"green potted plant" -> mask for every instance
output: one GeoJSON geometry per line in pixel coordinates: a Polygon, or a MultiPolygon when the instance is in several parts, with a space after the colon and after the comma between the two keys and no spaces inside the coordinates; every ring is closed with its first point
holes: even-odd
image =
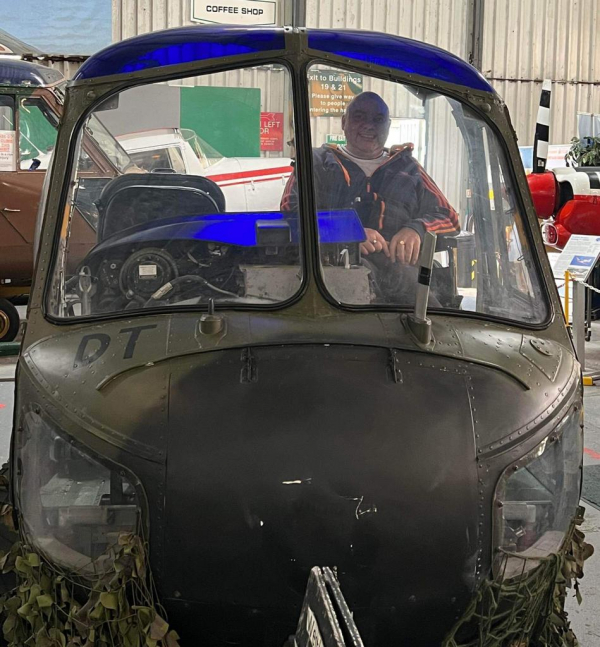
{"type": "Polygon", "coordinates": [[[578,138],[574,137],[571,141],[571,147],[569,151],[565,156],[567,166],[581,167],[600,166],[600,137],[593,137],[588,137],[578,138]]]}

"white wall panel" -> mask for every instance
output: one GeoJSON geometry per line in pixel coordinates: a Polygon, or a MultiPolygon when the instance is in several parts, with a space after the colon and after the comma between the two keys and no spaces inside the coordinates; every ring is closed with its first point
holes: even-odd
{"type": "Polygon", "coordinates": [[[174,27],[178,27],[195,24],[190,20],[191,12],[191,0],[112,0],[113,30],[112,28],[113,41],[119,41],[140,34],[174,27]]]}
{"type": "Polygon", "coordinates": [[[556,144],[568,143],[572,137],[577,135],[576,112],[600,112],[600,37],[597,32],[600,27],[600,0],[486,0],[484,15],[483,50],[483,72],[506,102],[521,145],[532,145],[542,80],[548,78],[552,80],[552,119],[550,142],[556,144]]]}
{"type": "Polygon", "coordinates": [[[307,0],[307,26],[315,28],[338,28],[359,29],[379,31],[411,38],[439,46],[465,58],[467,54],[467,46],[468,0],[327,0],[307,0]]]}
{"type": "MultiPolygon", "coordinates": [[[[566,144],[570,142],[571,138],[577,136],[577,112],[600,112],[600,84],[568,84],[554,82],[552,88],[552,105],[550,143],[557,144],[566,144]]],[[[538,82],[506,81],[493,81],[492,83],[497,91],[504,99],[511,113],[511,119],[519,140],[519,146],[532,145],[542,83],[538,82]]]]}
{"type": "Polygon", "coordinates": [[[34,62],[60,71],[67,80],[72,78],[80,67],[83,65],[84,59],[76,60],[78,59],[69,59],[68,57],[62,58],[54,56],[56,57],[40,58],[35,58],[34,62]]]}

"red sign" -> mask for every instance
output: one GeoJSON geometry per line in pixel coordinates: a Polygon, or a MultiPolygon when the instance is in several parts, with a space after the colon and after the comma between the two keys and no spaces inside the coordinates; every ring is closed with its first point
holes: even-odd
{"type": "Polygon", "coordinates": [[[283,113],[279,112],[261,112],[260,141],[260,151],[283,151],[283,122],[283,113]]]}

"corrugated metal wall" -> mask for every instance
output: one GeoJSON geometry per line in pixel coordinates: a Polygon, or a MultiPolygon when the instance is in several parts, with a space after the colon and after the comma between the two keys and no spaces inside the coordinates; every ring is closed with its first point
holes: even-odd
{"type": "Polygon", "coordinates": [[[112,0],[113,26],[113,41],[119,41],[140,34],[163,29],[194,24],[190,21],[191,11],[191,0],[112,0]]]}
{"type": "Polygon", "coordinates": [[[325,28],[348,28],[378,31],[399,35],[434,44],[450,51],[464,58],[467,54],[468,10],[469,0],[307,0],[307,26],[325,28]]]}
{"type": "Polygon", "coordinates": [[[485,0],[484,19],[482,71],[506,102],[521,145],[532,145],[542,80],[548,78],[553,81],[551,143],[559,144],[568,143],[572,137],[577,135],[576,112],[600,112],[600,39],[597,32],[600,27],[600,0],[485,0]]]}
{"type": "MultiPolygon", "coordinates": [[[[597,35],[600,24],[600,0],[306,0],[306,22],[308,27],[352,28],[377,30],[413,38],[440,46],[464,58],[468,57],[472,34],[470,25],[473,6],[483,2],[482,71],[507,102],[521,145],[531,145],[542,79],[553,79],[553,119],[550,143],[567,143],[576,133],[576,112],[600,112],[600,42],[597,35]]],[[[190,0],[113,0],[113,40],[119,40],[148,31],[190,24],[190,0]]]]}
{"type": "Polygon", "coordinates": [[[71,60],[49,60],[47,61],[40,61],[40,63],[52,68],[57,69],[61,72],[66,79],[71,79],[83,63],[83,61],[71,60]]]}
{"type": "Polygon", "coordinates": [[[112,16],[113,26],[112,35],[114,41],[119,41],[132,36],[152,31],[189,24],[190,11],[189,6],[189,0],[113,0],[112,4],[113,10],[112,16]]]}
{"type": "Polygon", "coordinates": [[[54,56],[47,56],[25,57],[26,60],[55,69],[61,72],[66,79],[71,79],[87,57],[75,57],[52,55],[54,56]]]}

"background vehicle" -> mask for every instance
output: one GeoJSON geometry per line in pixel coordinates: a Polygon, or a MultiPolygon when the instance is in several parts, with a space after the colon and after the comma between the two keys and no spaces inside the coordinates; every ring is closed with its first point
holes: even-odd
{"type": "MultiPolygon", "coordinates": [[[[0,181],[2,188],[0,195],[0,341],[12,341],[18,332],[19,316],[10,300],[29,294],[34,262],[34,244],[36,236],[36,220],[45,174],[49,165],[63,108],[65,81],[60,72],[40,65],[12,59],[0,61],[0,135],[3,139],[4,153],[0,162],[0,181]]],[[[94,230],[95,207],[93,202],[106,182],[133,165],[125,152],[105,130],[97,117],[90,121],[84,135],[81,153],[82,174],[77,197],[74,204],[73,233],[73,249],[80,258],[94,245],[96,238],[94,230]]]]}
{"type": "Polygon", "coordinates": [[[231,210],[257,210],[278,211],[283,189],[292,171],[290,158],[276,158],[256,157],[238,158],[224,157],[192,131],[175,128],[167,128],[117,136],[118,140],[134,162],[140,167],[150,172],[167,169],[178,173],[202,175],[211,179],[223,190],[228,206],[231,210]]]}
{"type": "MultiPolygon", "coordinates": [[[[11,59],[0,61],[0,133],[9,151],[0,162],[0,181],[3,185],[0,200],[0,341],[11,341],[18,334],[19,320],[17,311],[11,301],[27,296],[30,289],[34,258],[35,223],[45,174],[49,164],[63,107],[65,81],[60,72],[37,64],[11,59]]],[[[289,159],[275,160],[276,164],[267,158],[225,158],[191,132],[175,128],[120,136],[124,148],[134,151],[137,161],[145,161],[141,168],[154,169],[157,160],[148,160],[147,155],[159,155],[168,149],[167,157],[160,163],[181,173],[215,174],[217,183],[224,188],[234,209],[252,208],[270,210],[278,209],[282,189],[291,171],[289,159]]],[[[87,224],[76,220],[75,226],[80,232],[82,250],[88,250],[95,240],[93,229],[96,212],[94,203],[106,179],[125,171],[133,162],[105,129],[101,117],[88,127],[95,133],[84,148],[90,167],[86,178],[82,178],[78,201],[87,224]]]]}
{"type": "MultiPolygon", "coordinates": [[[[502,640],[508,645],[568,634],[563,588],[556,583],[557,565],[584,558],[583,538],[576,531],[582,465],[581,371],[565,326],[515,139],[504,105],[484,78],[467,64],[437,48],[389,35],[347,31],[199,27],[155,32],[110,47],[87,61],[69,87],[69,107],[56,146],[56,166],[43,213],[40,256],[19,368],[11,462],[11,491],[22,538],[39,562],[81,578],[66,597],[90,613],[81,638],[111,642],[113,631],[145,637],[166,627],[155,615],[165,609],[178,633],[191,644],[281,645],[295,628],[308,576],[315,565],[333,568],[366,644],[374,647],[400,641],[418,647],[502,640]],[[79,152],[91,121],[118,95],[117,117],[136,118],[128,97],[145,85],[169,94],[161,112],[166,121],[186,84],[242,90],[261,74],[295,133],[299,207],[286,213],[231,209],[221,188],[209,178],[177,173],[124,173],[104,184],[96,204],[96,244],[81,258],[74,250],[73,210],[86,166],[79,152]],[[308,76],[343,76],[362,74],[362,90],[376,89],[390,104],[393,118],[424,114],[426,143],[418,160],[460,214],[465,237],[438,235],[436,245],[445,260],[433,266],[424,260],[406,298],[378,298],[361,247],[366,235],[355,202],[329,211],[316,204],[311,147],[319,143],[309,109],[308,76]],[[430,280],[437,307],[412,315],[418,275],[421,286],[430,280]],[[466,258],[472,269],[468,286],[455,276],[466,258]],[[134,549],[135,579],[123,580],[134,549]],[[91,584],[100,573],[103,596],[91,584]],[[148,606],[138,615],[137,592],[148,606]]],[[[30,626],[16,610],[7,625],[15,640],[30,626]]],[[[214,110],[226,110],[234,93],[218,91],[214,110]]],[[[235,140],[248,135],[242,118],[229,124],[235,140]]],[[[435,224],[423,239],[433,257],[435,224]]],[[[239,94],[240,114],[251,102],[239,94]]]]}
{"type": "Polygon", "coordinates": [[[63,77],[59,72],[39,65],[9,59],[0,61],[0,135],[2,139],[3,153],[0,163],[0,308],[0,341],[11,341],[16,336],[19,326],[19,316],[11,300],[29,292],[33,267],[32,250],[36,218],[43,181],[50,153],[54,145],[61,110],[63,77]]]}
{"type": "Polygon", "coordinates": [[[534,160],[532,173],[528,175],[528,182],[539,218],[544,220],[542,231],[545,243],[550,246],[562,249],[572,234],[600,236],[600,168],[590,167],[573,168],[573,167],[546,170],[546,166],[551,109],[551,81],[544,81],[540,102],[533,155],[534,160]]]}

